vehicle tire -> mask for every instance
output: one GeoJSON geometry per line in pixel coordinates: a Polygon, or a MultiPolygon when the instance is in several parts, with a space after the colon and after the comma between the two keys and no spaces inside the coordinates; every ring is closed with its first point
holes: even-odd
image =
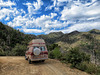
{"type": "Polygon", "coordinates": [[[45,60],[42,60],[43,63],[45,60]]]}
{"type": "Polygon", "coordinates": [[[25,60],[29,60],[28,59],[25,54],[25,60]]]}
{"type": "Polygon", "coordinates": [[[30,65],[32,62],[29,58],[28,61],[30,65]]]}

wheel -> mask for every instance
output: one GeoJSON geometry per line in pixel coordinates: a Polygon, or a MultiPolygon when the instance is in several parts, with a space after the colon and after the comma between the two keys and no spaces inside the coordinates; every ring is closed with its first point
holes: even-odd
{"type": "Polygon", "coordinates": [[[29,60],[28,59],[25,55],[25,60],[29,60]]]}
{"type": "Polygon", "coordinates": [[[30,59],[28,59],[29,64],[31,64],[32,63],[30,59]]]}
{"type": "Polygon", "coordinates": [[[43,63],[45,60],[42,60],[43,63]]]}

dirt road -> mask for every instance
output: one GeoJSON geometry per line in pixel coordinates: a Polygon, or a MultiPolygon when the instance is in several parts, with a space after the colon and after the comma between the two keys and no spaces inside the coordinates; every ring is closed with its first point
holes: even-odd
{"type": "Polygon", "coordinates": [[[71,69],[65,64],[63,64],[57,60],[55,60],[49,59],[44,62],[45,63],[41,62],[36,62],[32,64],[28,64],[28,61],[25,60],[24,57],[0,57],[0,75],[89,75],[87,73],[80,71],[76,69],[71,69]]]}

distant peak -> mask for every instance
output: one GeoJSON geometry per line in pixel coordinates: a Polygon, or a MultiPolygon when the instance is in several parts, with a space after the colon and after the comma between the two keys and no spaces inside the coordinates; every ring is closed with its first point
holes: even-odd
{"type": "Polygon", "coordinates": [[[93,29],[88,32],[95,34],[100,34],[100,30],[94,29],[93,29]]]}
{"type": "Polygon", "coordinates": [[[68,34],[71,35],[72,35],[80,33],[80,32],[76,30],[70,33],[68,34]]]}
{"type": "Polygon", "coordinates": [[[48,34],[64,34],[64,33],[60,31],[61,32],[52,32],[48,34]]]}

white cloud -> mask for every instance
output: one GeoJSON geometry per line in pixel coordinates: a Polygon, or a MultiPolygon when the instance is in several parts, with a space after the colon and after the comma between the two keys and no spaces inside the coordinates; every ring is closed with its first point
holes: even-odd
{"type": "Polygon", "coordinates": [[[59,7],[55,7],[55,11],[59,12],[60,8],[59,7]]]}
{"type": "Polygon", "coordinates": [[[50,14],[47,16],[48,15],[43,15],[39,17],[34,20],[35,24],[40,27],[46,27],[44,26],[48,23],[51,23],[51,19],[52,21],[54,17],[58,15],[56,13],[52,13],[50,14]]]}
{"type": "Polygon", "coordinates": [[[58,15],[55,13],[51,13],[51,18],[55,17],[56,16],[58,15]]]}
{"type": "Polygon", "coordinates": [[[46,31],[45,34],[48,34],[52,32],[61,32],[63,30],[48,30],[50,31],[46,31]]]}
{"type": "Polygon", "coordinates": [[[88,31],[94,29],[99,29],[100,31],[100,21],[94,22],[93,20],[92,22],[88,22],[78,23],[71,26],[65,30],[61,30],[65,33],[69,33],[76,30],[78,31],[85,32],[83,31],[88,31]]]}
{"type": "MultiPolygon", "coordinates": [[[[2,8],[0,11],[0,20],[3,20],[8,21],[12,18],[16,18],[15,17],[20,15],[26,12],[22,9],[21,10],[17,10],[16,8],[2,8]]],[[[10,24],[11,24],[11,23],[10,22],[10,24]]]]}
{"type": "Polygon", "coordinates": [[[100,23],[98,19],[100,19],[100,9],[99,11],[100,6],[99,3],[94,0],[90,3],[86,2],[83,5],[82,2],[78,0],[79,1],[67,0],[52,0],[53,4],[52,5],[48,5],[45,9],[49,10],[50,8],[50,11],[53,7],[56,13],[49,12],[51,13],[47,15],[46,16],[44,12],[43,15],[39,15],[41,8],[41,7],[44,3],[43,4],[42,0],[33,1],[33,3],[28,3],[30,2],[24,3],[22,3],[28,7],[28,13],[22,9],[17,9],[16,7],[12,7],[11,9],[11,6],[15,6],[14,2],[12,2],[9,0],[6,2],[5,2],[1,0],[0,3],[3,3],[0,5],[4,8],[0,9],[0,20],[10,21],[8,20],[12,19],[12,21],[8,22],[8,25],[17,29],[18,26],[19,28],[19,30],[23,31],[23,32],[32,34],[33,33],[42,33],[42,32],[46,34],[50,33],[51,32],[57,32],[61,31],[65,33],[67,33],[71,32],[75,30],[81,31],[85,31],[93,29],[100,29],[100,23]],[[33,14],[37,14],[41,17],[34,17],[33,14]],[[64,9],[58,8],[61,6],[63,6],[64,4],[64,9]],[[68,27],[69,23],[72,26],[68,27]],[[11,4],[6,5],[7,2],[11,4]],[[59,17],[59,12],[62,15],[60,16],[59,17]],[[9,9],[8,6],[10,7],[9,9]],[[7,8],[5,8],[6,6],[7,8]],[[69,3],[66,3],[67,2],[69,3]],[[5,4],[5,7],[4,5],[5,4]],[[61,10],[63,11],[60,11],[61,10]]]}
{"type": "Polygon", "coordinates": [[[23,17],[19,15],[20,16],[15,17],[12,22],[8,22],[8,25],[12,27],[23,26],[27,23],[28,19],[28,18],[23,17]]]}
{"type": "Polygon", "coordinates": [[[26,33],[30,33],[28,34],[33,33],[42,33],[44,31],[37,29],[21,29],[26,33]]]}
{"type": "Polygon", "coordinates": [[[23,30],[25,33],[32,33],[33,32],[33,33],[41,33],[41,32],[48,33],[51,32],[52,27],[54,30],[52,30],[53,31],[55,30],[56,32],[57,30],[55,30],[56,28],[62,28],[62,27],[66,26],[66,23],[65,22],[63,23],[59,21],[55,20],[53,18],[58,15],[56,13],[52,13],[47,16],[47,15],[43,15],[35,19],[35,18],[31,19],[29,17],[26,16],[24,16],[23,17],[19,15],[19,16],[17,16],[14,18],[13,21],[8,23],[9,26],[11,26],[11,27],[17,27],[17,26],[21,26],[22,28],[20,30],[23,30]],[[38,28],[41,28],[41,31],[38,28]],[[36,30],[36,29],[38,29],[36,30]],[[37,31],[37,32],[36,32],[37,31]]]}
{"type": "Polygon", "coordinates": [[[23,5],[27,5],[28,7],[28,11],[30,16],[33,14],[37,14],[41,13],[37,11],[40,10],[40,9],[43,4],[44,3],[40,0],[37,0],[37,2],[29,3],[30,2],[26,3],[23,3],[23,5]]]}
{"type": "Polygon", "coordinates": [[[4,8],[0,10],[0,19],[2,19],[6,17],[7,16],[12,15],[10,14],[14,13],[14,11],[10,9],[9,9],[4,8]]]}
{"type": "Polygon", "coordinates": [[[53,4],[46,7],[45,10],[45,11],[50,10],[56,6],[57,2],[57,0],[50,0],[54,3],[53,4]]]}
{"type": "Polygon", "coordinates": [[[43,4],[44,3],[40,0],[36,0],[38,1],[33,3],[33,4],[35,8],[35,10],[36,10],[40,9],[43,4]]]}
{"type": "MultiPolygon", "coordinates": [[[[94,5],[88,6],[87,8],[87,6],[82,4],[78,6],[74,5],[76,4],[71,5],[71,8],[67,8],[69,7],[65,6],[61,13],[61,18],[59,19],[64,20],[86,20],[92,17],[98,17],[100,14],[100,9],[99,11],[100,5],[97,5],[95,2],[94,5]]],[[[100,17],[99,16],[99,18],[100,18],[100,17]]]]}
{"type": "Polygon", "coordinates": [[[94,0],[95,1],[93,1],[90,3],[83,4],[79,1],[80,2],[74,2],[74,3],[70,5],[70,9],[68,6],[65,6],[63,10],[61,11],[61,15],[60,19],[63,20],[67,20],[68,25],[69,24],[71,24],[73,25],[64,30],[61,30],[65,33],[69,33],[76,30],[81,31],[88,31],[92,29],[100,29],[100,9],[99,11],[100,6],[99,3],[94,0]],[[91,6],[88,6],[89,5],[91,6]]]}
{"type": "Polygon", "coordinates": [[[15,6],[17,4],[13,2],[12,2],[9,0],[5,2],[2,0],[0,0],[0,7],[6,7],[10,6],[8,7],[15,6]]]}
{"type": "Polygon", "coordinates": [[[10,17],[6,17],[5,21],[6,19],[6,21],[10,19],[10,17]]]}

